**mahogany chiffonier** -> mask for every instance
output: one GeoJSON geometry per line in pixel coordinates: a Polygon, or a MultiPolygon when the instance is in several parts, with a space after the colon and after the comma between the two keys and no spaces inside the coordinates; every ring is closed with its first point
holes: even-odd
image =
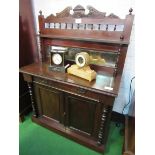
{"type": "Polygon", "coordinates": [[[52,14],[45,18],[41,11],[38,17],[39,21],[39,27],[40,49],[41,61],[21,68],[20,71],[28,85],[33,111],[32,121],[42,126],[58,133],[79,143],[97,151],[102,152],[104,151],[108,134],[110,119],[114,101],[118,94],[120,82],[130,38],[134,16],[131,8],[125,19],[121,19],[113,13],[107,16],[105,12],[100,12],[91,6],[87,6],[88,12],[86,15],[85,8],[78,4],[73,10],[73,14],[70,15],[71,7],[66,8],[55,16],[52,14]],[[85,52],[89,53],[91,60],[89,67],[97,73],[96,79],[89,81],[65,72],[55,69],[50,70],[49,66],[50,66],[51,57],[49,57],[52,47],[63,48],[65,47],[67,51],[64,56],[64,66],[68,64],[71,65],[75,63],[75,55],[80,52],[85,52]]]}

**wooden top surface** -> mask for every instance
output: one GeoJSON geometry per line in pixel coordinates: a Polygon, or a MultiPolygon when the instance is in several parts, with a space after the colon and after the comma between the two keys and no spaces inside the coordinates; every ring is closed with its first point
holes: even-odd
{"type": "Polygon", "coordinates": [[[70,75],[67,73],[63,73],[59,72],[51,71],[48,70],[48,64],[46,63],[35,63],[21,68],[20,67],[20,72],[23,73],[24,73],[38,77],[41,77],[49,80],[56,81],[62,83],[66,83],[70,85],[73,85],[81,87],[86,88],[95,92],[97,92],[105,94],[112,96],[117,96],[121,77],[122,76],[118,75],[114,78],[112,76],[104,74],[100,75],[98,74],[96,78],[97,79],[90,82],[86,80],[79,77],[73,76],[75,75],[70,75]],[[114,90],[109,90],[105,88],[112,87],[113,89],[114,90]]]}

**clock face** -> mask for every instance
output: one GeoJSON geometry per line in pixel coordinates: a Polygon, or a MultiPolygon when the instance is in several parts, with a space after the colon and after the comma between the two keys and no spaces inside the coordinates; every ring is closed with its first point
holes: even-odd
{"type": "Polygon", "coordinates": [[[85,66],[85,62],[86,64],[84,56],[79,54],[76,58],[75,61],[78,66],[81,67],[85,66]]]}
{"type": "Polygon", "coordinates": [[[79,67],[83,67],[89,65],[89,60],[90,62],[89,58],[89,54],[85,52],[80,52],[82,53],[78,53],[75,57],[75,61],[76,63],[79,67]]]}
{"type": "Polygon", "coordinates": [[[56,53],[57,54],[53,54],[52,59],[53,63],[57,65],[60,65],[62,62],[62,56],[61,55],[56,53]]]}

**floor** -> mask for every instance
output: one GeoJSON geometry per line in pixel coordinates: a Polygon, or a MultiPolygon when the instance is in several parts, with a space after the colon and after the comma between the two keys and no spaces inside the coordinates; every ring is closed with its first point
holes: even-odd
{"type": "MultiPolygon", "coordinates": [[[[31,121],[31,115],[30,115],[26,117],[24,122],[19,124],[19,155],[101,155],[101,153],[96,152],[73,141],[68,139],[48,130],[48,129],[42,127],[36,124],[31,121]]],[[[121,128],[122,130],[122,124],[120,127],[116,127],[115,123],[111,121],[110,127],[110,131],[108,140],[106,148],[104,155],[121,155],[123,143],[123,137],[120,133],[121,128]]]]}

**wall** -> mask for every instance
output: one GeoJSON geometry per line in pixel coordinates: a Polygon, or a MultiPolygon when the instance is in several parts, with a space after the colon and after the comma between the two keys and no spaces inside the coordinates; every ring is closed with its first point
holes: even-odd
{"type": "MultiPolygon", "coordinates": [[[[73,8],[77,5],[79,4],[85,7],[85,9],[87,5],[91,5],[100,11],[107,12],[107,15],[111,13],[113,13],[117,15],[122,18],[125,18],[125,15],[128,14],[128,11],[130,7],[132,7],[134,11],[134,0],[107,0],[109,1],[105,0],[86,0],[88,1],[80,0],[33,0],[34,13],[36,22],[37,34],[38,32],[38,19],[39,11],[42,10],[43,14],[45,17],[51,14],[54,14],[62,11],[65,7],[70,6],[73,8]]],[[[121,113],[124,106],[124,105],[128,103],[129,90],[130,82],[131,79],[134,75],[134,57],[135,59],[134,50],[134,25],[133,27],[131,39],[131,40],[128,51],[125,64],[121,82],[119,94],[115,101],[114,105],[113,110],[114,111],[121,113]]],[[[134,84],[133,82],[132,88],[134,88],[134,84]]],[[[128,109],[124,111],[127,112],[128,109]]],[[[134,14],[136,13],[134,12],[133,12],[134,14]]]]}

